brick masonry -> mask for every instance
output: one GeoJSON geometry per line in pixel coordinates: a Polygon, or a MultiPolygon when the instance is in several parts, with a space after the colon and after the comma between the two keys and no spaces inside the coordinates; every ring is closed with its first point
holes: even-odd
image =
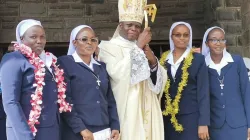
{"type": "Polygon", "coordinates": [[[250,57],[250,1],[246,0],[242,0],[242,3],[245,3],[241,5],[242,13],[242,36],[241,40],[243,48],[242,49],[243,53],[241,53],[245,56],[246,56],[250,57]]]}
{"type": "Polygon", "coordinates": [[[242,17],[242,10],[241,6],[242,4],[242,0],[206,0],[205,3],[206,7],[205,16],[205,27],[206,29],[212,26],[216,25],[221,27],[225,30],[226,34],[227,44],[228,50],[232,53],[244,55],[242,35],[243,24],[242,17]]]}
{"type": "MultiPolygon", "coordinates": [[[[33,18],[41,21],[48,37],[48,42],[68,42],[69,38],[70,32],[74,27],[80,24],[87,24],[91,26],[95,29],[97,35],[102,39],[107,39],[112,36],[118,24],[117,0],[0,0],[0,43],[7,43],[15,39],[15,27],[22,19],[33,18]]],[[[250,36],[248,30],[244,32],[242,37],[242,30],[248,29],[250,18],[249,10],[250,4],[245,4],[241,6],[243,0],[148,0],[148,3],[154,3],[157,5],[158,9],[157,15],[155,23],[149,23],[152,28],[154,41],[165,42],[168,40],[169,29],[172,23],[178,21],[185,21],[190,23],[193,29],[193,39],[201,42],[205,30],[209,27],[215,25],[223,27],[227,33],[228,45],[231,52],[243,54],[244,50],[243,47],[246,43],[245,36],[250,36]]]]}
{"type": "MultiPolygon", "coordinates": [[[[41,21],[49,37],[47,42],[67,42],[71,29],[80,24],[87,24],[93,27],[101,39],[108,39],[108,37],[112,36],[116,28],[118,23],[117,0],[0,0],[0,35],[0,43],[7,43],[14,39],[15,28],[19,21],[26,18],[33,18],[41,21]]],[[[204,30],[204,0],[149,0],[149,3],[157,3],[158,11],[155,24],[150,24],[153,30],[154,40],[167,40],[168,38],[169,29],[172,23],[180,20],[189,22],[193,26],[194,38],[196,39],[200,39],[204,30]]]]}

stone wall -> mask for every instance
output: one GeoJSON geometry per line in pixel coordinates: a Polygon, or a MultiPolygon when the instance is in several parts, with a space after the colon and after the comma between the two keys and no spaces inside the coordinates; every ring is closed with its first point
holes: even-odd
{"type": "Polygon", "coordinates": [[[156,21],[153,25],[152,23],[152,29],[155,34],[156,38],[154,39],[159,39],[168,40],[169,35],[169,29],[173,22],[181,21],[185,21],[190,23],[193,29],[193,38],[196,39],[200,39],[204,31],[204,0],[152,0],[148,2],[155,3],[157,4],[158,9],[156,21]]]}
{"type": "Polygon", "coordinates": [[[205,27],[206,29],[212,26],[216,25],[221,27],[225,30],[226,34],[227,44],[228,48],[231,53],[240,54],[244,53],[243,52],[242,41],[241,33],[242,35],[242,29],[241,10],[241,0],[206,0],[205,3],[205,8],[206,6],[205,13],[205,27]]]}
{"type": "Polygon", "coordinates": [[[242,51],[243,49],[242,55],[249,57],[250,57],[250,1],[248,0],[242,0],[242,4],[243,3],[241,7],[242,11],[242,42],[243,46],[242,51]]]}
{"type": "MultiPolygon", "coordinates": [[[[68,43],[70,32],[74,27],[80,24],[88,24],[94,28],[100,39],[107,39],[113,35],[118,23],[117,0],[0,0],[0,47],[2,47],[4,43],[9,43],[10,41],[15,39],[15,27],[22,19],[33,18],[41,21],[46,30],[48,45],[52,44],[61,44],[57,46],[66,47],[68,43]]],[[[241,2],[243,0],[148,0],[148,3],[156,3],[158,10],[155,23],[151,24],[153,35],[153,39],[152,44],[159,46],[164,46],[168,45],[168,39],[169,29],[172,23],[178,21],[185,21],[190,23],[193,29],[194,45],[200,46],[205,29],[211,26],[216,25],[223,27],[226,30],[229,49],[232,53],[243,54],[243,49],[242,44],[243,40],[241,36],[243,27],[249,28],[245,26],[249,24],[249,17],[246,12],[241,14],[241,2]],[[245,18],[244,22],[241,21],[241,15],[245,18]]],[[[246,33],[245,36],[249,33],[246,33]]]]}
{"type": "Polygon", "coordinates": [[[114,29],[118,20],[117,16],[113,16],[116,9],[116,3],[108,3],[101,0],[2,0],[0,6],[0,15],[1,19],[0,24],[1,25],[0,32],[0,42],[8,42],[15,39],[15,28],[19,21],[23,20],[21,19],[33,18],[41,21],[46,31],[48,42],[67,42],[69,38],[70,32],[74,27],[80,24],[88,24],[92,26],[97,30],[98,34],[102,37],[107,33],[113,32],[114,29]]]}
{"type": "MultiPolygon", "coordinates": [[[[113,34],[117,26],[118,21],[117,0],[0,0],[0,43],[6,43],[14,39],[15,39],[15,27],[21,19],[33,18],[41,21],[46,30],[48,38],[48,42],[68,42],[70,32],[75,25],[83,24],[87,24],[93,27],[96,31],[99,37],[103,39],[106,39],[113,34]]],[[[199,39],[204,30],[204,9],[203,11],[204,0],[151,0],[147,3],[157,3],[158,11],[155,24],[151,24],[154,36],[154,40],[167,40],[170,26],[173,22],[181,20],[190,22],[194,29],[194,38],[199,39]]]]}

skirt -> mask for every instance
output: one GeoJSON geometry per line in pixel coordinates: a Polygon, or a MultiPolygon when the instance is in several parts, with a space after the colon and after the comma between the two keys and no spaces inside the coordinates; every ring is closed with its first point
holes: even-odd
{"type": "Polygon", "coordinates": [[[184,129],[182,132],[176,132],[171,123],[170,120],[171,117],[167,116],[163,116],[164,122],[165,140],[199,140],[198,135],[198,122],[199,116],[198,112],[196,112],[189,114],[185,114],[176,116],[177,119],[180,124],[182,124],[182,125],[184,129]]]}
{"type": "MultiPolygon", "coordinates": [[[[83,137],[79,134],[81,133],[74,133],[73,131],[68,124],[65,124],[67,123],[63,120],[62,122],[61,120],[61,137],[62,139],[60,140],[83,140],[83,137]]],[[[87,129],[93,133],[96,132],[100,131],[104,129],[109,128],[109,126],[108,125],[102,126],[93,126],[85,125],[87,129]]]]}
{"type": "Polygon", "coordinates": [[[210,139],[213,140],[247,140],[247,126],[237,127],[239,128],[233,128],[229,126],[227,122],[225,122],[223,126],[220,128],[211,128],[210,126],[209,131],[210,139]]]}

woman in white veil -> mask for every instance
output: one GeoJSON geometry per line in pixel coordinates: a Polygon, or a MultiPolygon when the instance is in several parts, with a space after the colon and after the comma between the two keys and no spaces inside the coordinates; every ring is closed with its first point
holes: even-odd
{"type": "Polygon", "coordinates": [[[0,76],[4,109],[6,113],[7,117],[6,125],[7,139],[12,140],[60,140],[60,118],[59,116],[60,112],[69,111],[71,110],[71,106],[64,100],[65,96],[64,88],[63,73],[61,69],[56,65],[57,59],[53,54],[44,51],[46,40],[45,30],[39,21],[32,19],[27,19],[21,21],[16,28],[16,38],[17,42],[14,46],[16,51],[5,54],[1,62],[0,76]]]}
{"type": "Polygon", "coordinates": [[[175,22],[171,27],[169,35],[170,45],[170,51],[163,53],[160,61],[161,65],[167,69],[168,76],[168,80],[164,90],[164,94],[161,99],[161,105],[163,113],[165,134],[165,140],[190,140],[207,139],[209,138],[207,125],[211,124],[210,123],[209,98],[209,92],[207,68],[205,64],[205,58],[200,54],[192,52],[192,28],[188,23],[184,22],[175,22]]]}
{"type": "Polygon", "coordinates": [[[208,29],[205,33],[203,38],[202,53],[205,57],[206,63],[209,69],[210,98],[211,108],[211,115],[210,117],[211,123],[209,127],[209,133],[212,140],[245,140],[250,138],[250,131],[249,127],[250,123],[250,86],[246,67],[243,60],[241,56],[237,55],[233,55],[227,52],[226,48],[225,31],[221,28],[216,26],[208,29]]]}
{"type": "Polygon", "coordinates": [[[67,88],[66,93],[69,101],[74,105],[72,111],[73,112],[65,113],[63,115],[62,136],[62,140],[99,140],[112,139],[117,140],[119,136],[119,132],[120,128],[119,120],[117,112],[116,104],[111,87],[108,74],[106,70],[106,65],[102,62],[96,61],[93,56],[98,44],[98,39],[95,34],[93,30],[90,26],[84,25],[79,25],[72,30],[70,38],[70,42],[68,51],[68,55],[64,56],[58,58],[58,62],[65,72],[65,79],[67,84],[67,88]]]}

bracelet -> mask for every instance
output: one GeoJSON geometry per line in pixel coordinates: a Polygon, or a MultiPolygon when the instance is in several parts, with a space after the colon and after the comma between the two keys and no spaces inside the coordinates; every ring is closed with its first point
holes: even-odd
{"type": "Polygon", "coordinates": [[[157,64],[151,65],[150,66],[151,69],[155,68],[158,64],[158,62],[155,63],[157,64]]]}

